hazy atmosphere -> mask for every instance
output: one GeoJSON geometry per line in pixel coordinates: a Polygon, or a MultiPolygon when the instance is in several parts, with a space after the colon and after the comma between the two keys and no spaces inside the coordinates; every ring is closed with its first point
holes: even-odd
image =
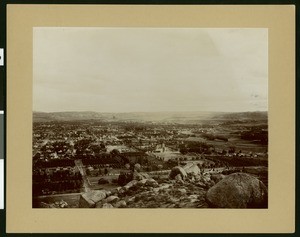
{"type": "Polygon", "coordinates": [[[268,29],[216,29],[184,28],[50,28],[34,28],[33,57],[33,90],[32,179],[32,208],[202,208],[268,208],[268,29]]]}
{"type": "Polygon", "coordinates": [[[46,112],[63,111],[131,112],[180,111],[224,111],[228,112],[249,111],[268,111],[268,29],[219,29],[185,28],[105,28],[35,27],[33,33],[33,110],[46,112]]]}

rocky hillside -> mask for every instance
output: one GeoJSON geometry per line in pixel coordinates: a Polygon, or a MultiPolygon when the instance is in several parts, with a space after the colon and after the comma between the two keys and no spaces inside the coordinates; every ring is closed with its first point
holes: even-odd
{"type": "MultiPolygon", "coordinates": [[[[268,196],[267,187],[256,177],[247,173],[237,172],[226,175],[215,173],[202,173],[192,167],[182,167],[176,166],[171,171],[168,177],[156,179],[151,178],[147,174],[134,171],[133,180],[123,186],[118,187],[112,190],[92,190],[82,194],[79,199],[79,203],[77,207],[82,208],[268,208],[268,196]]],[[[66,208],[70,206],[63,200],[52,204],[44,204],[44,208],[66,208]]]]}
{"type": "Polygon", "coordinates": [[[192,173],[187,174],[184,170],[174,167],[170,174],[170,178],[155,180],[148,177],[139,177],[140,180],[135,179],[131,181],[123,187],[119,187],[111,191],[101,190],[94,190],[80,196],[79,208],[207,208],[211,207],[224,208],[267,208],[267,188],[262,182],[253,176],[245,173],[234,173],[226,176],[221,174],[216,174],[212,175],[208,174],[203,175],[192,173]]]}
{"type": "Polygon", "coordinates": [[[151,178],[143,179],[139,181],[133,180],[123,187],[118,188],[109,192],[99,190],[90,192],[90,194],[81,196],[79,207],[86,208],[86,207],[91,208],[95,207],[98,208],[161,208],[203,208],[208,207],[205,199],[205,195],[208,187],[202,181],[194,182],[191,180],[184,181],[176,180],[161,180],[158,182],[151,178]],[[89,202],[93,200],[96,202],[89,202]]]}

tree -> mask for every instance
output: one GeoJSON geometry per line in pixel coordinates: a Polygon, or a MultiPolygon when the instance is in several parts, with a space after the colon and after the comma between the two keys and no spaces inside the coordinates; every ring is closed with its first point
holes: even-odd
{"type": "Polygon", "coordinates": [[[228,152],[229,153],[234,153],[235,151],[235,146],[230,146],[228,152]]]}

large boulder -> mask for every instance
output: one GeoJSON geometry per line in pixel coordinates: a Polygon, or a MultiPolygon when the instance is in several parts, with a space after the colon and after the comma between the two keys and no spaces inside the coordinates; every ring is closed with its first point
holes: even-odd
{"type": "Polygon", "coordinates": [[[208,173],[203,173],[205,174],[201,175],[200,181],[204,182],[205,183],[209,182],[210,180],[211,182],[211,175],[208,173]]]}
{"type": "Polygon", "coordinates": [[[79,208],[94,208],[97,202],[98,202],[106,198],[106,192],[99,190],[94,190],[81,194],[79,202],[79,208]]]}
{"type": "Polygon", "coordinates": [[[146,183],[148,179],[141,179],[143,180],[139,180],[137,184],[137,186],[140,186],[138,187],[145,185],[145,183],[146,183]]]}
{"type": "Polygon", "coordinates": [[[200,173],[200,169],[197,165],[192,163],[188,163],[188,164],[183,167],[183,168],[186,172],[188,174],[195,175],[199,175],[200,173]]]}
{"type": "Polygon", "coordinates": [[[110,196],[103,200],[104,203],[110,203],[118,201],[119,197],[114,195],[110,196]]]}
{"type": "Polygon", "coordinates": [[[102,206],[102,208],[106,209],[107,208],[114,208],[112,204],[108,203],[104,203],[102,206]]]}
{"type": "Polygon", "coordinates": [[[137,185],[138,181],[137,180],[133,180],[131,181],[124,186],[124,188],[129,189],[137,185]]]}
{"type": "Polygon", "coordinates": [[[125,200],[121,200],[117,202],[114,206],[114,207],[119,208],[123,208],[127,206],[126,201],[125,200]]]}
{"type": "Polygon", "coordinates": [[[175,179],[175,177],[179,174],[183,180],[187,177],[187,173],[186,172],[183,168],[179,166],[174,166],[176,167],[173,167],[169,175],[170,180],[171,179],[175,179]]]}
{"type": "Polygon", "coordinates": [[[152,178],[148,179],[147,179],[145,184],[143,185],[150,187],[158,187],[159,186],[157,182],[157,181],[152,178]]]}
{"type": "Polygon", "coordinates": [[[133,173],[133,180],[139,180],[137,181],[144,179],[148,179],[149,177],[149,175],[148,174],[143,172],[139,172],[135,170],[133,173]]]}
{"type": "Polygon", "coordinates": [[[219,208],[267,208],[267,204],[268,194],[266,186],[259,180],[255,177],[245,173],[235,173],[227,176],[212,187],[207,191],[206,198],[209,206],[219,208]]]}

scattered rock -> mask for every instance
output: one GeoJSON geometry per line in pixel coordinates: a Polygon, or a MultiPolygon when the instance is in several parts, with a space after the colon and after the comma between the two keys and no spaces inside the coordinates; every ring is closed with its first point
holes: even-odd
{"type": "Polygon", "coordinates": [[[196,199],[200,196],[198,195],[191,195],[187,198],[194,199],[196,199]]]}
{"type": "Polygon", "coordinates": [[[141,166],[141,165],[137,163],[134,165],[134,170],[138,172],[139,170],[140,172],[141,166]]]}
{"type": "Polygon", "coordinates": [[[104,203],[102,207],[103,208],[114,208],[112,204],[108,203],[104,203]]]}
{"type": "Polygon", "coordinates": [[[118,193],[119,195],[123,195],[127,192],[127,188],[123,187],[121,189],[120,188],[118,193]]]}
{"type": "Polygon", "coordinates": [[[204,183],[200,181],[200,182],[197,183],[197,187],[198,186],[202,188],[206,188],[206,184],[204,184],[204,183]]]}
{"type": "Polygon", "coordinates": [[[141,179],[143,180],[139,180],[137,184],[139,186],[143,186],[147,181],[147,179],[141,179]]]}
{"type": "Polygon", "coordinates": [[[180,200],[177,198],[170,197],[169,200],[170,203],[174,203],[175,204],[179,202],[180,200]]]}
{"type": "Polygon", "coordinates": [[[123,187],[118,187],[112,190],[112,194],[118,193],[122,188],[123,187]]]}
{"type": "Polygon", "coordinates": [[[197,165],[192,163],[188,163],[188,164],[183,167],[183,168],[187,174],[198,175],[200,174],[200,169],[197,165]]]}
{"type": "Polygon", "coordinates": [[[212,175],[211,176],[211,180],[212,180],[216,183],[217,183],[222,180],[222,179],[226,177],[225,175],[221,174],[214,174],[212,175]]]}
{"type": "Polygon", "coordinates": [[[189,198],[191,203],[193,203],[197,201],[198,201],[198,199],[199,195],[191,195],[187,197],[189,198]]]}
{"type": "Polygon", "coordinates": [[[200,181],[201,177],[200,175],[195,175],[193,176],[196,182],[199,181],[200,181]]]}
{"type": "Polygon", "coordinates": [[[81,194],[79,201],[79,208],[91,208],[95,207],[95,204],[100,201],[106,198],[106,192],[99,190],[94,190],[81,194]]]}
{"type": "Polygon", "coordinates": [[[106,196],[107,197],[113,194],[112,193],[112,192],[108,190],[100,190],[104,192],[105,192],[106,196]]]}
{"type": "Polygon", "coordinates": [[[180,189],[176,190],[180,192],[180,194],[186,194],[187,190],[186,192],[186,189],[182,188],[180,189]]]}
{"type": "Polygon", "coordinates": [[[145,186],[154,187],[158,187],[159,186],[156,180],[152,179],[147,179],[145,185],[144,183],[145,186]]]}
{"type": "Polygon", "coordinates": [[[153,192],[157,192],[156,193],[160,191],[160,188],[153,188],[153,192]]]}
{"type": "Polygon", "coordinates": [[[105,199],[107,195],[107,192],[102,190],[92,190],[94,191],[89,192],[89,196],[92,201],[96,203],[100,201],[101,200],[105,199]]]}
{"type": "Polygon", "coordinates": [[[137,199],[135,198],[137,197],[133,196],[129,198],[128,197],[127,203],[131,203],[135,201],[137,199]]]}
{"type": "Polygon", "coordinates": [[[182,181],[182,176],[179,174],[175,176],[175,180],[178,181],[182,181]]]}
{"type": "Polygon", "coordinates": [[[67,208],[69,207],[67,202],[66,202],[63,200],[62,200],[59,202],[57,201],[53,203],[47,204],[49,203],[41,202],[40,206],[41,204],[41,207],[46,208],[67,208]]]}
{"type": "Polygon", "coordinates": [[[248,174],[244,173],[234,173],[227,176],[207,191],[206,199],[211,207],[226,208],[267,208],[267,197],[268,195],[266,186],[262,182],[256,178],[248,174]]]}
{"type": "Polygon", "coordinates": [[[168,184],[163,184],[158,188],[163,189],[167,189],[171,186],[168,184]]]}
{"type": "MultiPolygon", "coordinates": [[[[261,199],[267,201],[267,190],[259,180],[251,176],[241,172],[238,177],[232,178],[228,180],[228,177],[236,174],[226,176],[219,174],[210,175],[209,173],[204,175],[191,173],[187,175],[181,167],[174,167],[170,173],[169,179],[162,180],[158,181],[152,178],[143,178],[139,180],[132,180],[122,187],[115,188],[110,191],[102,190],[96,190],[85,193],[80,196],[79,207],[86,208],[178,208],[196,208],[219,207],[235,208],[252,207],[266,207],[261,203],[261,199]]],[[[59,208],[68,207],[67,203],[63,201],[50,204],[44,204],[45,207],[52,208],[59,208]]]]}
{"type": "Polygon", "coordinates": [[[103,200],[103,202],[109,203],[117,201],[119,198],[120,197],[116,196],[112,195],[114,196],[110,196],[103,200]]]}
{"type": "Polygon", "coordinates": [[[137,180],[133,180],[131,181],[124,186],[124,188],[129,189],[137,185],[138,181],[137,180]]]}
{"type": "Polygon", "coordinates": [[[187,173],[186,172],[183,168],[179,166],[174,166],[176,167],[173,167],[170,173],[169,178],[171,179],[175,179],[175,178],[179,173],[180,175],[183,180],[187,177],[187,173]]]}
{"type": "Polygon", "coordinates": [[[120,200],[122,201],[118,201],[114,206],[116,208],[123,208],[127,206],[126,201],[124,200],[120,200]]]}
{"type": "Polygon", "coordinates": [[[68,207],[68,203],[67,203],[63,200],[61,200],[60,204],[59,202],[59,207],[62,208],[67,208],[68,207]]]}
{"type": "Polygon", "coordinates": [[[144,179],[149,179],[149,175],[146,173],[139,173],[139,172],[135,170],[133,173],[133,180],[139,180],[137,181],[144,179]]]}
{"type": "Polygon", "coordinates": [[[203,174],[201,177],[201,181],[205,182],[209,182],[211,180],[210,175],[211,174],[203,174]]]}
{"type": "Polygon", "coordinates": [[[189,178],[190,183],[191,182],[195,182],[195,180],[194,176],[193,176],[189,178]]]}

